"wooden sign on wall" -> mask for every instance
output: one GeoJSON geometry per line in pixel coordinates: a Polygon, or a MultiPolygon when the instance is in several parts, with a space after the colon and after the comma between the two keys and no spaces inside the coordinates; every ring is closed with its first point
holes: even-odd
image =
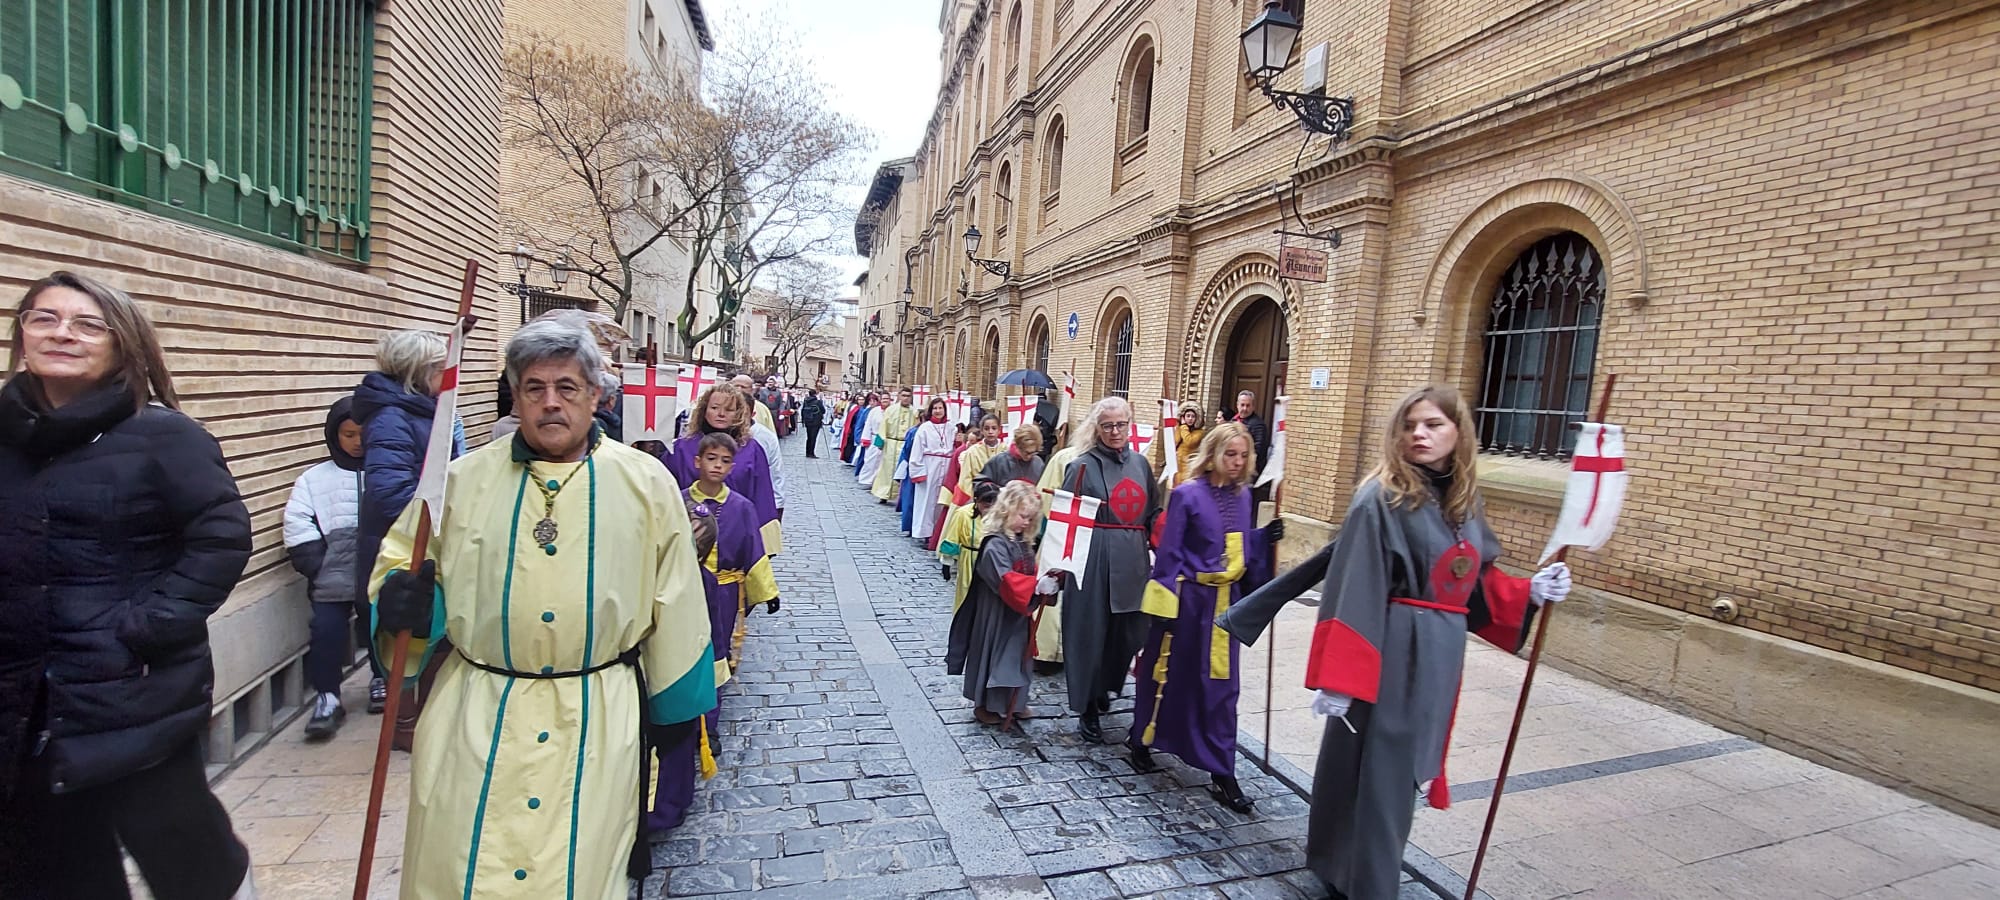
{"type": "Polygon", "coordinates": [[[1316,283],[1324,283],[1327,279],[1327,268],[1328,252],[1302,247],[1287,246],[1281,248],[1279,260],[1280,277],[1291,280],[1316,283]]]}

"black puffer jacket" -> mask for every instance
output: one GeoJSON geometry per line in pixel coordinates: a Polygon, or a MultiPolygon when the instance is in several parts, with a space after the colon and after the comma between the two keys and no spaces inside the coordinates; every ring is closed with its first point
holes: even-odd
{"type": "Polygon", "coordinates": [[[46,757],[51,789],[58,793],[81,790],[157,764],[206,728],[214,682],[206,619],[228,598],[251,554],[249,518],[217,443],[198,423],[175,411],[153,405],[135,414],[131,395],[121,386],[104,389],[49,412],[39,410],[31,375],[20,374],[0,389],[0,787],[11,793],[25,758],[38,750],[46,757]]]}

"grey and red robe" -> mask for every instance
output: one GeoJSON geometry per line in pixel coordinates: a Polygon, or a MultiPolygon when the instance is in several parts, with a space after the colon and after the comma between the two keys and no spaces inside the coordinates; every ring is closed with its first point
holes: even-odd
{"type": "Polygon", "coordinates": [[[1467,632],[1513,653],[1521,647],[1532,612],[1528,580],[1498,570],[1499,543],[1478,508],[1456,528],[1446,520],[1437,498],[1448,494],[1450,476],[1433,477],[1431,495],[1415,506],[1392,505],[1381,483],[1371,480],[1357,491],[1330,555],[1304,686],[1354,697],[1347,723],[1328,719],[1316,768],[1307,846],[1309,867],[1352,900],[1386,900],[1397,896],[1401,862],[1414,814],[1416,790],[1429,781],[1428,802],[1437,809],[1449,805],[1445,760],[1462,677],[1467,632]]]}

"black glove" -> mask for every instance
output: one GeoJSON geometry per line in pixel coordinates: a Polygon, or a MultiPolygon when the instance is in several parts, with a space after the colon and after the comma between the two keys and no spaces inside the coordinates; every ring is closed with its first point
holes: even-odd
{"type": "Polygon", "coordinates": [[[781,598],[775,597],[765,603],[764,607],[767,614],[775,614],[781,609],[781,598]]]}
{"type": "Polygon", "coordinates": [[[400,571],[392,573],[385,579],[377,598],[377,620],[380,631],[392,634],[407,630],[415,637],[430,638],[436,585],[435,561],[425,560],[416,571],[400,571]]]}
{"type": "Polygon", "coordinates": [[[949,582],[953,580],[954,574],[952,567],[948,564],[941,565],[941,573],[943,580],[949,582]]]}
{"type": "Polygon", "coordinates": [[[1263,527],[1263,536],[1267,543],[1274,545],[1282,541],[1285,535],[1285,522],[1281,517],[1273,520],[1263,527]]]}

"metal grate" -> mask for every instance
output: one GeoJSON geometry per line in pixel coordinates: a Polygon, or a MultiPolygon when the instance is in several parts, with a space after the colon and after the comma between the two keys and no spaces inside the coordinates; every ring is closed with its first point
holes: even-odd
{"type": "Polygon", "coordinates": [[[8,0],[0,3],[0,170],[249,237],[365,260],[367,254],[374,1],[370,0],[8,0]]]}
{"type": "Polygon", "coordinates": [[[1129,400],[1130,377],[1133,351],[1134,329],[1132,314],[1126,311],[1121,314],[1114,327],[1111,346],[1109,394],[1129,400]]]}
{"type": "Polygon", "coordinates": [[[543,315],[560,309],[591,310],[592,302],[586,298],[571,297],[539,290],[529,289],[522,307],[522,324],[533,321],[543,315]]]}
{"type": "Polygon", "coordinates": [[[1485,336],[1485,365],[1477,414],[1482,451],[1540,458],[1566,458],[1572,453],[1575,434],[1568,425],[1585,419],[1598,340],[1599,320],[1606,292],[1606,276],[1598,253],[1582,235],[1566,232],[1539,241],[1522,254],[1506,272],[1496,290],[1485,336]]]}

